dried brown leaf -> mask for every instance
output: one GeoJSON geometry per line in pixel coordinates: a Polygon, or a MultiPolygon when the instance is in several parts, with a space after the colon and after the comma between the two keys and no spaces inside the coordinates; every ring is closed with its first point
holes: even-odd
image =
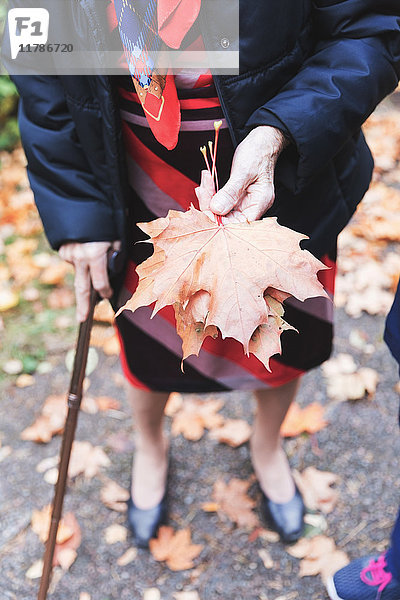
{"type": "Polygon", "coordinates": [[[306,506],[311,510],[319,510],[325,514],[330,513],[335,507],[339,497],[338,491],[332,487],[339,480],[338,476],[332,473],[317,470],[315,467],[307,467],[301,474],[295,470],[294,474],[295,480],[303,496],[306,506]]]}
{"type": "Polygon", "coordinates": [[[103,503],[109,508],[118,512],[124,512],[127,510],[127,506],[126,502],[129,498],[129,491],[122,487],[114,481],[108,480],[105,485],[100,492],[100,498],[103,503]]]}
{"type": "Polygon", "coordinates": [[[281,435],[284,437],[293,437],[301,434],[302,433],[316,433],[326,427],[328,423],[324,418],[324,409],[320,404],[315,402],[307,406],[303,409],[295,402],[293,402],[290,407],[281,428],[281,435]]]}
{"type": "Polygon", "coordinates": [[[173,571],[178,571],[190,569],[194,566],[193,560],[201,553],[203,546],[191,543],[191,535],[189,527],[175,532],[170,526],[161,526],[159,530],[157,538],[150,540],[149,545],[151,553],[156,561],[165,561],[168,567],[173,571]]]}
{"type": "Polygon", "coordinates": [[[224,422],[222,426],[217,428],[210,432],[210,437],[221,443],[224,443],[232,447],[237,447],[249,441],[252,429],[251,428],[247,421],[240,419],[229,419],[224,422]]]}
{"type": "MultiPolygon", "coordinates": [[[[290,294],[301,300],[315,296],[326,295],[316,276],[317,272],[326,267],[308,252],[300,249],[299,242],[306,237],[279,225],[274,217],[252,222],[225,224],[221,227],[204,213],[191,206],[185,213],[171,210],[166,218],[139,224],[140,228],[150,236],[155,249],[154,254],[137,268],[139,284],[134,295],[123,308],[135,311],[138,307],[156,302],[153,315],[166,305],[175,305],[178,331],[183,334],[184,357],[191,353],[197,354],[203,341],[207,335],[217,336],[217,327],[223,338],[232,337],[242,343],[244,350],[248,356],[250,339],[259,325],[268,324],[268,318],[272,313],[264,299],[264,291],[269,288],[290,294]]],[[[259,352],[264,364],[268,365],[269,358],[265,345],[264,350],[259,352]]]]}
{"type": "Polygon", "coordinates": [[[73,478],[81,474],[83,474],[85,478],[91,478],[97,475],[100,471],[102,467],[108,467],[110,464],[110,460],[100,446],[93,446],[89,441],[79,441],[75,440],[72,447],[71,457],[68,472],[69,477],[73,478]]]}
{"type": "Polygon", "coordinates": [[[214,485],[212,497],[218,506],[218,512],[225,515],[240,527],[247,528],[253,528],[258,526],[259,522],[257,516],[252,510],[256,505],[256,501],[251,498],[247,495],[247,491],[251,485],[251,481],[241,480],[233,477],[227,484],[222,479],[218,479],[214,485]]]}
{"type": "Polygon", "coordinates": [[[188,398],[182,403],[182,408],[174,413],[171,427],[171,431],[174,436],[181,434],[187,439],[193,441],[199,440],[203,435],[205,429],[214,429],[222,425],[224,421],[223,416],[217,413],[222,407],[224,403],[222,399],[216,399],[202,400],[195,398],[188,398]]]}

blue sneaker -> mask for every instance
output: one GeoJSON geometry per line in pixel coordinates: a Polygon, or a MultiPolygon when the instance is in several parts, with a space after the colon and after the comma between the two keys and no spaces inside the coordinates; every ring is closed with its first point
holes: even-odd
{"type": "Polygon", "coordinates": [[[328,579],[327,584],[327,589],[329,597],[333,600],[400,600],[400,582],[395,579],[390,571],[387,570],[387,565],[384,554],[379,556],[371,556],[358,559],[336,572],[334,576],[328,579]]]}

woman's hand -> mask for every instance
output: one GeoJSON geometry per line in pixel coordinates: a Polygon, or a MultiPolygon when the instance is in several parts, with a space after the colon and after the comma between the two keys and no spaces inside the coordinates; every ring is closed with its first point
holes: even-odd
{"type": "Polygon", "coordinates": [[[222,219],[222,223],[229,222],[252,221],[259,219],[272,206],[274,199],[274,169],[280,153],[288,143],[281,130],[267,126],[259,126],[250,132],[242,142],[237,146],[233,158],[230,177],[226,184],[216,194],[210,173],[202,170],[201,185],[195,190],[199,201],[199,208],[215,220],[215,215],[225,215],[222,219]]]}
{"type": "Polygon", "coordinates": [[[120,242],[89,242],[87,243],[70,243],[60,246],[59,253],[62,258],[73,265],[75,269],[75,290],[77,310],[76,311],[77,320],[82,323],[87,317],[89,308],[90,284],[92,281],[94,287],[103,298],[110,298],[113,292],[109,282],[107,270],[107,252],[109,248],[119,249],[120,242]]]}

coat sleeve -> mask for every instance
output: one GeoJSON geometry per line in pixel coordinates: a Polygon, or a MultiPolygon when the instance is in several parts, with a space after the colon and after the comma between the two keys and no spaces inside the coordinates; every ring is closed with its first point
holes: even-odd
{"type": "Polygon", "coordinates": [[[79,241],[111,241],[118,238],[117,229],[114,221],[112,203],[102,190],[96,180],[77,135],[75,125],[67,106],[63,88],[57,76],[23,76],[12,76],[20,94],[19,121],[22,142],[27,158],[28,175],[35,199],[47,236],[52,247],[57,250],[64,242],[79,241]]]}
{"type": "Polygon", "coordinates": [[[322,168],[333,158],[348,139],[355,134],[380,101],[396,87],[400,74],[400,0],[314,0],[313,5],[313,30],[317,40],[314,51],[294,77],[270,100],[251,115],[246,124],[246,129],[250,130],[259,125],[270,125],[280,128],[290,136],[297,150],[297,167],[295,192],[301,191],[310,181],[315,173],[322,168]]]}

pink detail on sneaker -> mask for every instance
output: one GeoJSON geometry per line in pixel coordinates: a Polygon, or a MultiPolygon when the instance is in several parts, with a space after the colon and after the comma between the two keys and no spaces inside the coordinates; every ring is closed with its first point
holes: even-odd
{"type": "Polygon", "coordinates": [[[368,565],[360,572],[360,577],[363,582],[367,585],[372,586],[379,586],[377,593],[376,600],[379,600],[383,591],[390,582],[392,578],[392,574],[384,570],[387,565],[384,553],[376,560],[372,559],[368,565]]]}

